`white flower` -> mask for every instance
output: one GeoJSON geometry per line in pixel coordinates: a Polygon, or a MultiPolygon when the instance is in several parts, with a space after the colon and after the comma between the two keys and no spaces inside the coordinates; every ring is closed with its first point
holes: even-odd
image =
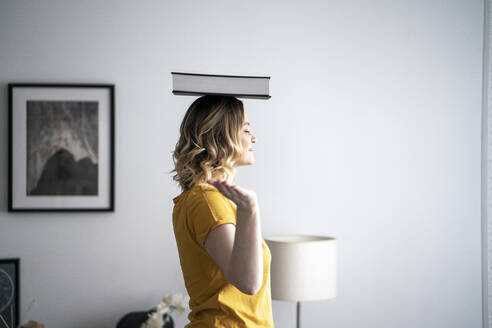
{"type": "Polygon", "coordinates": [[[162,328],[164,322],[162,318],[162,315],[156,312],[152,312],[154,313],[149,314],[149,317],[146,322],[143,323],[140,328],[162,328]]]}
{"type": "Polygon", "coordinates": [[[181,313],[188,309],[189,297],[188,295],[184,295],[180,293],[172,295],[167,295],[163,300],[164,303],[171,307],[171,308],[176,310],[181,313]]]}
{"type": "Polygon", "coordinates": [[[156,311],[155,311],[148,315],[149,317],[146,322],[143,323],[140,328],[162,328],[164,324],[169,320],[170,314],[175,309],[180,315],[188,308],[189,300],[190,300],[189,296],[178,293],[179,294],[166,295],[164,299],[156,306],[156,311]],[[169,313],[165,320],[163,320],[163,316],[165,313],[169,313]]]}
{"type": "Polygon", "coordinates": [[[169,311],[170,310],[169,306],[161,302],[157,305],[157,309],[156,311],[162,314],[163,314],[169,311]]]}

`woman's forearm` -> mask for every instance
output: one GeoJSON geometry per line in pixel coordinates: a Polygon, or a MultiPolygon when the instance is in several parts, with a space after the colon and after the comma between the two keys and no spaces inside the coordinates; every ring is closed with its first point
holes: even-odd
{"type": "Polygon", "coordinates": [[[243,292],[250,295],[257,293],[261,287],[263,280],[263,257],[260,215],[258,205],[254,208],[246,209],[237,209],[236,231],[235,232],[234,243],[228,270],[230,281],[243,292]]]}

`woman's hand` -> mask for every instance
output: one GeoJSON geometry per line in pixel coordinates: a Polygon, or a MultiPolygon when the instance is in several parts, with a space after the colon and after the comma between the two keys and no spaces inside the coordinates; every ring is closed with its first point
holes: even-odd
{"type": "Polygon", "coordinates": [[[209,180],[206,182],[215,187],[225,196],[235,203],[237,207],[237,212],[243,211],[251,213],[258,211],[258,205],[257,196],[254,191],[245,189],[234,184],[229,183],[224,180],[209,180]]]}

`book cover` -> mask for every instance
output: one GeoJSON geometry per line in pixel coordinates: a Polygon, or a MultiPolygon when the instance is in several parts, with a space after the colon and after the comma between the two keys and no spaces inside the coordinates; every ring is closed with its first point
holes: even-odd
{"type": "Polygon", "coordinates": [[[205,95],[209,94],[218,95],[229,95],[241,98],[247,98],[268,99],[272,97],[269,94],[269,86],[270,76],[248,76],[226,75],[203,74],[193,73],[171,72],[173,80],[173,94],[178,95],[205,95]]]}

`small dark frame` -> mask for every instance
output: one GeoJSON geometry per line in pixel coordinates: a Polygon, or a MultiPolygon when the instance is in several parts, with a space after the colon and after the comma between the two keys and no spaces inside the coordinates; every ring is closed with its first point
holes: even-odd
{"type": "Polygon", "coordinates": [[[114,84],[44,83],[8,83],[8,212],[114,212],[114,187],[115,129],[114,118],[115,88],[114,84]],[[59,140],[67,134],[71,135],[68,146],[57,149],[55,143],[47,147],[40,137],[48,135],[52,140],[59,140]],[[74,147],[70,148],[70,141],[73,145],[80,144],[87,148],[74,147]],[[38,158],[44,155],[43,161],[38,158]],[[57,135],[55,131],[63,131],[57,135]],[[82,157],[84,153],[91,155],[82,157]]]}
{"type": "Polygon", "coordinates": [[[19,287],[20,281],[19,279],[20,275],[20,258],[10,258],[6,259],[0,259],[0,286],[5,288],[0,288],[0,292],[8,290],[12,287],[14,295],[11,299],[10,296],[4,294],[0,294],[0,308],[7,306],[0,314],[1,327],[5,327],[5,323],[7,323],[7,327],[12,328],[17,327],[20,323],[19,312],[20,314],[20,291],[19,287]],[[13,286],[9,285],[13,282],[13,286]],[[7,284],[4,286],[1,284],[7,284]]]}

